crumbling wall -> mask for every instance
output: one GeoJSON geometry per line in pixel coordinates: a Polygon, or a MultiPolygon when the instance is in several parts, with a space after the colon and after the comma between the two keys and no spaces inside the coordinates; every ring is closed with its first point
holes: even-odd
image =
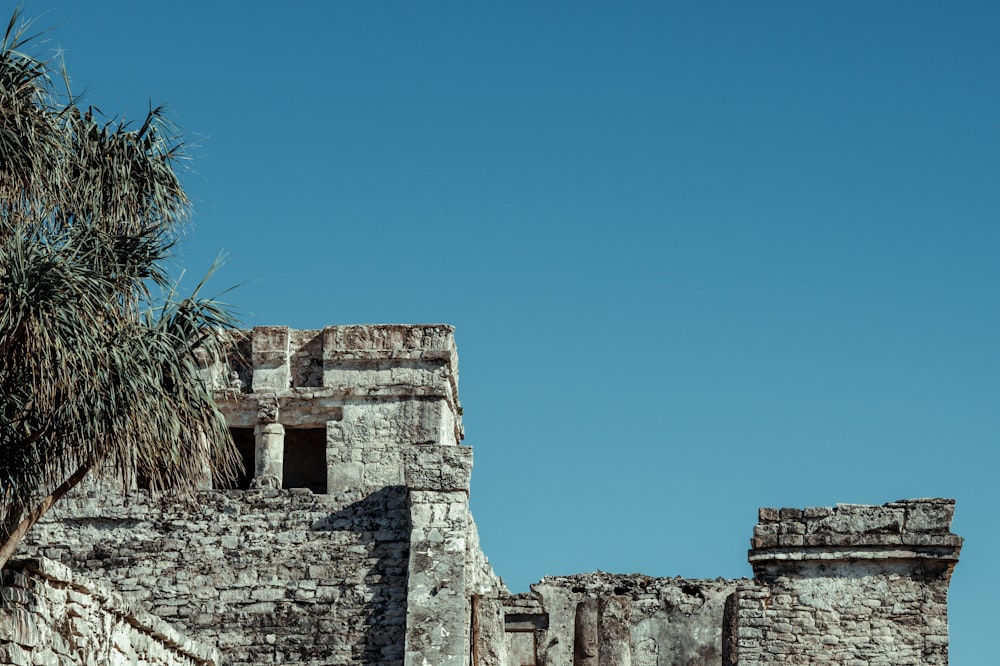
{"type": "Polygon", "coordinates": [[[955,501],[943,499],[897,501],[881,506],[851,505],[801,509],[761,509],[749,557],[755,572],[755,583],[741,586],[736,595],[735,623],[736,637],[734,664],[765,663],[853,664],[871,666],[948,664],[947,589],[963,540],[949,532],[955,501]]]}
{"type": "Polygon", "coordinates": [[[723,617],[726,600],[736,589],[740,581],[654,578],[638,574],[622,575],[597,572],[571,576],[547,577],[531,587],[531,593],[514,597],[506,602],[508,643],[518,654],[516,664],[592,666],[714,666],[722,663],[723,617]],[[535,644],[533,657],[527,654],[531,642],[535,644]]]}
{"type": "Polygon", "coordinates": [[[465,585],[470,598],[471,626],[470,646],[471,652],[468,662],[474,666],[485,665],[508,666],[506,658],[504,611],[502,598],[509,594],[502,579],[496,575],[481,548],[476,525],[470,512],[466,518],[467,531],[466,538],[465,585]]]}
{"type": "Polygon", "coordinates": [[[721,580],[657,579],[639,575],[590,574],[545,578],[526,593],[502,599],[506,643],[501,647],[492,632],[480,640],[481,665],[542,666],[748,666],[768,663],[867,666],[911,665],[938,666],[947,664],[947,589],[963,540],[949,532],[955,501],[944,499],[901,500],[881,506],[855,505],[801,509],[761,509],[748,558],[755,572],[754,580],[721,580]]]}
{"type": "Polygon", "coordinates": [[[45,559],[29,559],[11,561],[3,571],[2,608],[0,615],[0,664],[15,666],[42,664],[49,666],[84,666],[94,664],[113,666],[214,666],[220,663],[217,650],[183,636],[161,619],[134,609],[104,583],[93,581],[70,572],[66,567],[45,559]]]}

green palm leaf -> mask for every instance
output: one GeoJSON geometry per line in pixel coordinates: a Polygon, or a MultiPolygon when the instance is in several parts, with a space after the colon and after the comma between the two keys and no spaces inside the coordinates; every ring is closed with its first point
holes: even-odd
{"type": "Polygon", "coordinates": [[[94,107],[82,108],[70,92],[56,94],[47,63],[22,52],[32,39],[16,11],[0,44],[0,532],[7,544],[0,546],[0,564],[6,561],[23,532],[59,497],[93,469],[114,474],[127,488],[143,478],[152,490],[191,495],[207,478],[232,478],[240,461],[208,388],[198,378],[198,353],[222,358],[215,331],[235,325],[227,307],[196,292],[182,299],[168,283],[164,266],[188,212],[188,202],[176,172],[184,147],[160,107],[152,108],[139,126],[104,118],[94,107]]]}

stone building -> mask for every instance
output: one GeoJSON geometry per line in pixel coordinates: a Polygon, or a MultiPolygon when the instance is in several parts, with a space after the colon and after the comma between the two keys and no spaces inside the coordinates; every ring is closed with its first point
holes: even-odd
{"type": "Polygon", "coordinates": [[[949,531],[954,503],[943,499],[906,500],[881,506],[839,505],[833,508],[761,509],[749,553],[754,579],[708,581],[597,573],[543,579],[528,593],[510,595],[483,555],[468,505],[472,449],[464,446],[457,357],[451,326],[423,326],[339,326],[307,331],[265,326],[233,333],[230,368],[205,360],[205,379],[212,385],[249,471],[234,487],[205,489],[194,506],[151,499],[145,491],[111,492],[95,487],[64,500],[28,537],[24,559],[4,576],[8,613],[0,633],[0,663],[265,664],[419,666],[621,666],[796,664],[947,664],[947,587],[962,541],[949,531]]]}

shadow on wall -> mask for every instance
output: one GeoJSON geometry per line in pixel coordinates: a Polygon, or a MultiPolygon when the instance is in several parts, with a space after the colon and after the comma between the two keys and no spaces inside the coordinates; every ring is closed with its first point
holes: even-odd
{"type": "MultiPolygon", "coordinates": [[[[357,533],[359,540],[354,547],[365,550],[366,566],[358,570],[345,570],[342,577],[346,579],[345,594],[365,596],[345,600],[351,606],[364,608],[364,640],[351,647],[351,658],[359,663],[398,666],[403,665],[407,600],[407,572],[409,553],[410,520],[407,505],[408,490],[403,486],[389,486],[376,491],[314,523],[313,531],[347,531],[357,533]]],[[[333,635],[348,635],[359,616],[334,619],[339,625],[333,635]]]]}

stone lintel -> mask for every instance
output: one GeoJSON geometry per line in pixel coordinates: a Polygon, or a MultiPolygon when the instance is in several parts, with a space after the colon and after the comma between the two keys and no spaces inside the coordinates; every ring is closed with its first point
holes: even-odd
{"type": "Polygon", "coordinates": [[[545,614],[543,605],[539,599],[528,595],[531,593],[523,593],[519,594],[500,598],[505,615],[540,615],[545,614]]]}
{"type": "Polygon", "coordinates": [[[386,386],[367,389],[356,387],[338,387],[290,389],[259,394],[216,391],[215,396],[217,405],[230,427],[253,427],[257,422],[261,400],[273,400],[277,402],[281,422],[285,425],[299,427],[322,427],[326,422],[340,420],[346,403],[360,399],[374,401],[413,398],[435,398],[451,400],[447,390],[439,386],[386,386]]]}

